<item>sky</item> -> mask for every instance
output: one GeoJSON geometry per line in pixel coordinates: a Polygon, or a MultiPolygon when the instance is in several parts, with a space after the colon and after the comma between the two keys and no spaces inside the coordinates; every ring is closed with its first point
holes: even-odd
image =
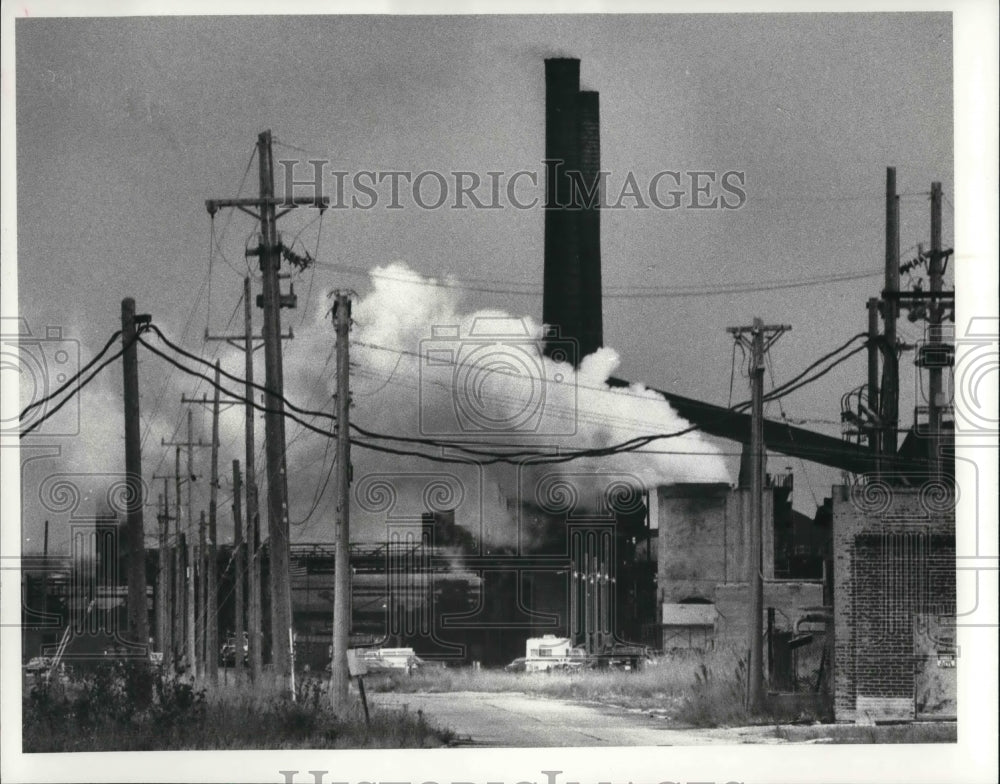
{"type": "MultiPolygon", "coordinates": [[[[119,326],[121,299],[129,296],[172,340],[242,376],[242,354],[202,338],[242,330],[242,278],[257,262],[243,253],[257,226],[241,211],[221,211],[210,221],[204,200],[257,194],[257,160],[250,157],[259,131],[273,131],[275,160],[301,160],[295,176],[305,178],[311,158],[339,172],[400,171],[544,173],[544,58],[579,57],[583,88],[600,91],[602,161],[615,195],[629,173],[645,185],[658,171],[740,173],[745,198],[737,209],[691,209],[689,193],[678,209],[639,208],[632,200],[602,214],[605,345],[612,348],[593,369],[722,406],[748,396],[726,327],[747,324],[756,316],[793,327],[772,348],[766,386],[782,382],[868,326],[864,302],[882,289],[885,167],[897,167],[903,259],[929,240],[930,182],[941,181],[944,193],[943,244],[953,246],[952,28],[948,13],[897,14],[162,18],[22,19],[16,20],[17,280],[19,315],[35,337],[62,328],[40,352],[67,340],[87,362],[119,326]]],[[[385,184],[373,209],[297,210],[282,218],[278,229],[318,261],[309,271],[290,270],[299,307],[281,314],[297,337],[286,344],[286,396],[308,408],[333,409],[333,334],[328,293],[338,288],[356,291],[355,336],[405,353],[379,357],[378,349],[356,349],[352,418],[411,433],[423,405],[421,374],[411,355],[437,324],[461,323],[467,330],[476,314],[500,314],[540,328],[543,240],[542,209],[423,209],[404,185],[400,209],[389,209],[385,184]]],[[[113,365],[86,389],[49,436],[21,444],[30,459],[22,470],[23,547],[38,549],[46,509],[40,488],[59,474],[88,475],[84,515],[123,467],[120,365],[113,365]]],[[[163,485],[151,477],[173,471],[173,452],[160,441],[184,440],[182,395],[209,395],[209,389],[147,353],[139,355],[144,469],[153,502],[163,485]]],[[[332,447],[325,438],[287,425],[293,539],[329,539],[333,515],[332,447]]],[[[783,414],[807,428],[840,437],[840,397],[866,380],[863,352],[814,384],[782,400],[783,414]]],[[[735,479],[739,445],[694,435],[650,471],[658,478],[735,479]]],[[[606,418],[583,427],[592,443],[614,441],[610,416],[633,417],[632,433],[677,423],[666,410],[616,398],[609,415],[599,395],[588,403],[606,418]]],[[[768,467],[796,473],[795,507],[810,516],[841,476],[833,470],[776,454],[768,467]]],[[[230,461],[243,458],[243,409],[234,406],[221,417],[222,509],[228,510],[230,461]]],[[[519,483],[477,470],[456,476],[473,508],[498,487],[509,496],[519,483]]],[[[416,460],[390,461],[358,456],[357,476],[414,474],[441,466],[416,460]]],[[[907,424],[914,404],[914,376],[904,356],[900,412],[907,424]]],[[[194,438],[208,441],[210,420],[205,406],[194,406],[194,438]]],[[[380,513],[360,508],[359,536],[371,535],[380,513]]],[[[915,343],[922,328],[903,319],[900,337],[915,343]]],[[[196,472],[208,473],[208,450],[196,450],[196,472]]],[[[52,548],[68,547],[68,531],[53,532],[52,548]]],[[[645,471],[633,461],[613,471],[645,471]]],[[[206,500],[201,478],[194,504],[206,500]]],[[[576,384],[601,384],[585,374],[576,384]]],[[[418,514],[418,503],[396,513],[418,514]]]]}

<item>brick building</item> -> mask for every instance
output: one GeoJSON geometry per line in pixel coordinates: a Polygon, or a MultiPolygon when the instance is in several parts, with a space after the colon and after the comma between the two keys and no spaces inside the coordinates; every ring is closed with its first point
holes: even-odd
{"type": "MultiPolygon", "coordinates": [[[[751,494],[749,488],[731,487],[725,483],[683,483],[658,488],[658,540],[659,556],[657,582],[663,649],[685,648],[706,649],[724,644],[741,650],[746,645],[749,601],[751,494]]],[[[796,622],[823,606],[822,580],[777,579],[775,575],[775,531],[776,501],[784,479],[770,476],[764,498],[762,541],[764,590],[763,622],[769,607],[774,609],[778,630],[793,633],[796,622]]],[[[787,493],[782,494],[788,504],[787,493]]]]}
{"type": "Polygon", "coordinates": [[[954,623],[956,602],[954,494],[942,484],[928,483],[919,488],[902,488],[878,483],[833,489],[833,562],[835,637],[834,708],[837,721],[876,721],[924,718],[953,718],[956,714],[956,656],[954,623]]]}

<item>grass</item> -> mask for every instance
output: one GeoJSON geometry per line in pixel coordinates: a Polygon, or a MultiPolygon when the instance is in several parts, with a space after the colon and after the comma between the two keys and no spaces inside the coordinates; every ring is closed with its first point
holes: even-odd
{"type": "Polygon", "coordinates": [[[485,692],[520,692],[548,697],[621,706],[632,709],[661,711],[677,724],[698,727],[722,727],[812,721],[822,718],[812,706],[773,704],[760,713],[752,714],[745,709],[745,665],[737,654],[726,648],[706,654],[683,654],[665,657],[639,671],[595,670],[512,673],[499,670],[475,670],[467,668],[424,668],[409,675],[396,672],[366,677],[366,686],[371,691],[414,693],[485,692]]]}
{"type": "Polygon", "coordinates": [[[470,691],[481,692],[522,692],[550,697],[581,701],[623,705],[640,708],[660,708],[677,701],[690,685],[694,670],[693,665],[669,666],[659,665],[637,673],[618,670],[599,671],[595,670],[512,673],[496,670],[473,670],[469,668],[428,668],[416,671],[410,677],[400,672],[365,677],[366,686],[371,692],[438,693],[470,691]]]}
{"type": "Polygon", "coordinates": [[[957,722],[919,722],[921,723],[865,726],[851,724],[792,727],[775,727],[775,737],[792,742],[809,742],[820,741],[832,744],[900,744],[953,743],[957,742],[957,722]]]}
{"type": "Polygon", "coordinates": [[[420,748],[447,745],[455,735],[430,725],[422,714],[372,709],[368,725],[358,702],[339,712],[330,708],[323,684],[316,680],[299,681],[294,702],[274,685],[217,687],[211,689],[161,676],[139,665],[113,663],[91,672],[78,674],[65,683],[38,686],[26,691],[23,700],[23,747],[25,752],[337,748],[420,748]]]}

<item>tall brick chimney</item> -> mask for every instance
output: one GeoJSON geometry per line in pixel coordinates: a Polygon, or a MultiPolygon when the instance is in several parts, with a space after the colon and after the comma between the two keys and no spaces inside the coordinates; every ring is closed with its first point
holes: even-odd
{"type": "Polygon", "coordinates": [[[600,148],[599,93],[587,91],[580,93],[578,98],[579,116],[580,164],[583,183],[587,191],[595,187],[593,199],[582,202],[578,216],[579,257],[581,288],[579,333],[580,349],[580,358],[594,352],[603,345],[601,250],[600,241],[600,206],[601,199],[599,174],[601,166],[600,148]]]}
{"type": "Polygon", "coordinates": [[[579,90],[579,60],[568,58],[545,59],[546,83],[546,181],[543,322],[556,330],[553,341],[545,348],[565,347],[567,339],[576,343],[574,364],[603,345],[601,285],[599,193],[594,201],[582,199],[580,185],[585,191],[593,188],[600,169],[600,148],[598,94],[579,90]]]}

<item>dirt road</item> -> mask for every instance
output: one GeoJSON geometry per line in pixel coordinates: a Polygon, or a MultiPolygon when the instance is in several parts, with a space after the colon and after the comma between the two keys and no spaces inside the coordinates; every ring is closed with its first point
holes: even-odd
{"type": "Polygon", "coordinates": [[[459,692],[455,693],[380,693],[369,695],[371,704],[398,709],[421,710],[432,723],[452,730],[475,746],[515,747],[620,746],[659,746],[782,742],[773,737],[773,728],[764,727],[721,730],[686,730],[671,728],[667,721],[641,712],[608,706],[579,703],[518,693],[459,692]]]}

